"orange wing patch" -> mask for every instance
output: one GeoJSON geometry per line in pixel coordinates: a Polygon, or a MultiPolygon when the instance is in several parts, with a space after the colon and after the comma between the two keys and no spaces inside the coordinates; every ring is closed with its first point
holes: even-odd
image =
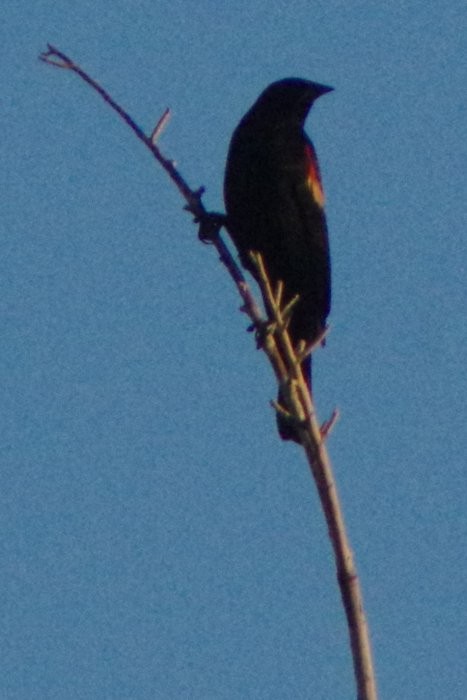
{"type": "Polygon", "coordinates": [[[325,197],[321,181],[320,173],[315,153],[312,147],[308,143],[305,148],[306,152],[307,170],[307,184],[312,194],[315,201],[321,209],[323,208],[325,203],[325,197]]]}

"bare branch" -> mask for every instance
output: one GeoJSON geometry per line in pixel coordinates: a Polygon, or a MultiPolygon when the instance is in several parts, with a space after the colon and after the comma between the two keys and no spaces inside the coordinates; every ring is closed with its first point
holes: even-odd
{"type": "MultiPolygon", "coordinates": [[[[200,224],[199,236],[203,241],[211,243],[216,247],[220,259],[227,269],[235,283],[244,302],[245,310],[255,323],[262,320],[262,314],[247,284],[243,273],[219,234],[220,229],[225,221],[225,216],[207,212],[201,200],[204,191],[204,187],[192,190],[176,168],[173,161],[164,157],[158,147],[153,141],[154,134],[148,138],[131,116],[119,105],[115,101],[105,89],[69,57],[49,43],[47,50],[40,55],[40,60],[52,66],[70,70],[75,73],[100,95],[104,100],[123,120],[150,151],[155,158],[161,165],[186,201],[186,210],[193,214],[196,222],[200,224]]],[[[168,115],[166,110],[159,121],[155,131],[160,132],[167,122],[168,115]]]]}
{"type": "MultiPolygon", "coordinates": [[[[324,440],[328,436],[338,417],[338,411],[334,411],[330,419],[320,428],[313,402],[301,369],[301,363],[305,354],[312,351],[313,347],[307,348],[306,352],[296,353],[292,345],[286,325],[283,320],[283,312],[276,303],[261,256],[257,254],[252,257],[257,267],[259,283],[271,321],[275,330],[277,344],[286,366],[288,382],[281,384],[281,393],[286,403],[286,410],[274,403],[276,410],[293,423],[301,439],[319,494],[334,552],[339,586],[348,624],[355,673],[358,691],[358,700],[376,700],[377,696],[370,641],[364,612],[362,594],[346,530],[336,484],[324,440]]],[[[324,336],[318,339],[314,347],[321,343],[324,336]]]]}

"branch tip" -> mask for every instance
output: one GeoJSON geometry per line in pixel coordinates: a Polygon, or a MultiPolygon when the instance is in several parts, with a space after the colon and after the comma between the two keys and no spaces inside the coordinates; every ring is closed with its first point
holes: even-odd
{"type": "Polygon", "coordinates": [[[269,404],[273,407],[277,414],[278,414],[287,421],[291,423],[295,421],[295,420],[291,413],[282,406],[279,402],[275,400],[271,400],[269,404]]]}
{"type": "Polygon", "coordinates": [[[157,123],[150,137],[150,141],[154,146],[158,139],[166,127],[171,117],[171,113],[170,108],[166,108],[157,123]]]}
{"type": "Polygon", "coordinates": [[[321,347],[325,344],[325,340],[330,328],[331,327],[327,326],[320,334],[312,343],[308,344],[303,342],[299,346],[297,350],[297,354],[300,361],[301,362],[309,356],[313,354],[318,347],[321,347]]]}
{"type": "Polygon", "coordinates": [[[284,323],[288,324],[292,315],[293,310],[296,305],[300,299],[300,295],[296,294],[286,305],[282,310],[281,314],[283,319],[284,323]]]}
{"type": "Polygon", "coordinates": [[[277,307],[280,307],[282,303],[283,294],[284,290],[284,284],[282,280],[279,280],[277,284],[276,289],[274,295],[274,301],[277,307]]]}
{"type": "Polygon", "coordinates": [[[339,409],[335,408],[332,413],[329,419],[324,422],[320,428],[320,433],[323,440],[326,440],[332,431],[334,427],[340,416],[339,409]]]}

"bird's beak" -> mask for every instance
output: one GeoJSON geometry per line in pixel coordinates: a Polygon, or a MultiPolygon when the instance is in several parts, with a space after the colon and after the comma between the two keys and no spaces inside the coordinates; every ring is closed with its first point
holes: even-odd
{"type": "Polygon", "coordinates": [[[334,90],[334,88],[329,86],[318,84],[316,84],[315,87],[316,91],[318,94],[318,96],[321,96],[334,90]]]}

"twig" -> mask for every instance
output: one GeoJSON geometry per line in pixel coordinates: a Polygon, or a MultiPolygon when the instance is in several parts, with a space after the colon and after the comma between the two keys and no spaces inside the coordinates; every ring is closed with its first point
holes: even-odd
{"type": "Polygon", "coordinates": [[[166,107],[166,109],[156,124],[151,135],[150,139],[152,144],[155,145],[158,139],[168,123],[170,119],[171,115],[170,109],[166,107]]]}
{"type": "Polygon", "coordinates": [[[254,259],[257,266],[259,283],[267,307],[275,323],[277,344],[285,360],[289,376],[293,381],[285,384],[282,393],[286,402],[287,414],[294,422],[307,456],[308,462],[317,487],[334,552],[337,572],[337,577],[348,625],[358,692],[358,700],[377,700],[377,695],[370,640],[363,605],[362,593],[346,531],[343,515],[329,456],[324,442],[339,414],[335,410],[330,419],[320,428],[311,396],[301,370],[301,355],[297,356],[292,345],[287,329],[284,325],[281,310],[276,304],[261,256],[256,255],[254,259]]]}
{"type": "Polygon", "coordinates": [[[320,429],[321,436],[323,440],[327,439],[339,418],[339,411],[336,407],[332,413],[329,419],[325,420],[320,429]]]}
{"type": "MultiPolygon", "coordinates": [[[[335,556],[337,576],[348,624],[359,700],[377,700],[376,687],[368,631],[364,614],[361,591],[349,543],[325,441],[337,419],[337,410],[320,428],[313,403],[301,370],[301,361],[316,348],[316,343],[308,347],[295,349],[292,345],[287,328],[296,298],[282,308],[283,284],[273,292],[261,256],[253,255],[259,276],[259,283],[265,303],[268,319],[265,321],[241,271],[218,232],[225,223],[225,216],[206,211],[201,200],[204,189],[192,190],[181,176],[174,163],[161,154],[156,142],[169,117],[169,109],[164,112],[149,138],[127,112],[93,79],[67,56],[49,43],[47,50],[39,58],[51,66],[71,70],[94,89],[125,122],[150,151],[167,173],[187,202],[186,209],[193,214],[198,224],[200,240],[213,244],[237,287],[243,301],[242,309],[251,319],[254,327],[262,334],[261,347],[268,356],[281,388],[286,404],[286,409],[274,403],[276,410],[294,422],[306,454],[319,494],[335,556]]],[[[317,342],[322,342],[325,334],[317,342]]]]}

